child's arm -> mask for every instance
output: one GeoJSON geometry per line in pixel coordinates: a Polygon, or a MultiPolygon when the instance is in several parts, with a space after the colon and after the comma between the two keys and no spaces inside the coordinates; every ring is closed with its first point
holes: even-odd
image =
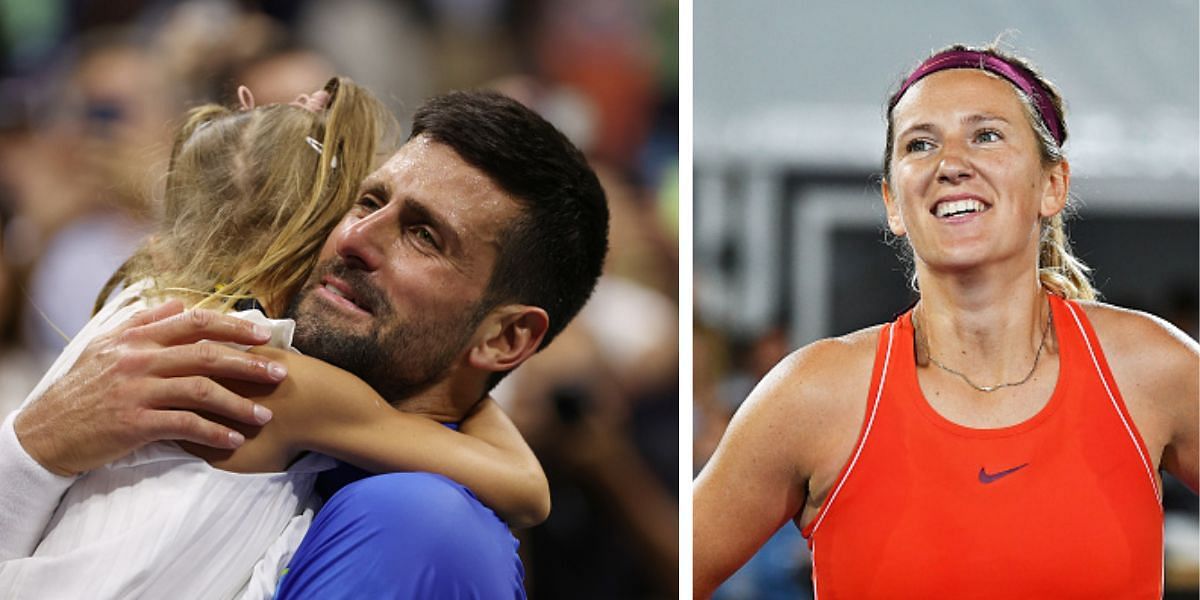
{"type": "MultiPolygon", "coordinates": [[[[459,431],[474,443],[477,439],[490,447],[495,460],[511,461],[509,468],[513,480],[507,484],[514,488],[509,493],[515,498],[524,494],[525,500],[512,502],[512,519],[506,518],[510,525],[518,529],[536,526],[546,520],[551,510],[551,498],[547,478],[538,459],[510,418],[493,398],[488,396],[478,403],[460,424],[459,431]],[[517,483],[517,478],[522,478],[523,482],[517,483]]],[[[491,465],[479,464],[486,474],[491,465]]],[[[499,490],[503,484],[498,481],[493,484],[499,490]]]]}
{"type": "Polygon", "coordinates": [[[550,504],[548,483],[539,463],[513,424],[492,399],[486,398],[468,414],[457,432],[429,418],[400,411],[383,400],[369,385],[346,371],[313,358],[269,348],[254,349],[286,364],[289,375],[284,383],[255,399],[274,411],[274,419],[258,433],[247,433],[247,443],[225,461],[210,460],[214,465],[231,470],[258,470],[237,459],[256,455],[285,466],[304,450],[318,451],[372,472],[423,471],[444,475],[466,486],[513,528],[532,527],[547,518],[550,504]]]}

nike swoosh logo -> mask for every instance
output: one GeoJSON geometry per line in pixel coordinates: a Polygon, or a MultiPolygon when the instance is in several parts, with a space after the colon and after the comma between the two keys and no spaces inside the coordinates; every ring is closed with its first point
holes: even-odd
{"type": "Polygon", "coordinates": [[[979,481],[985,484],[989,484],[997,480],[1013,473],[1029,465],[1029,462],[1015,467],[992,474],[987,473],[985,469],[981,467],[978,476],[979,481]]]}

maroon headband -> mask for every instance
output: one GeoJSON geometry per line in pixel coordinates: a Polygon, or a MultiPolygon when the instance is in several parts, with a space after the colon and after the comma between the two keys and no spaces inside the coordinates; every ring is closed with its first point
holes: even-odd
{"type": "Polygon", "coordinates": [[[1047,127],[1060,147],[1064,141],[1063,129],[1059,120],[1048,91],[1036,78],[1025,69],[1013,65],[1000,58],[985,52],[969,50],[950,50],[931,57],[920,65],[907,79],[889,103],[889,113],[908,89],[919,80],[933,73],[947,69],[968,68],[985,70],[1005,78],[1032,100],[1043,122],[1047,127]]]}

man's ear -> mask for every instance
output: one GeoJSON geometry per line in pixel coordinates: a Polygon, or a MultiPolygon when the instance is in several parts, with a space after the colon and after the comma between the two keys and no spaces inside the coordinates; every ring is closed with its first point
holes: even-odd
{"type": "Polygon", "coordinates": [[[549,320],[546,311],[540,308],[526,305],[511,304],[498,307],[488,314],[478,328],[474,344],[469,350],[468,361],[471,366],[486,371],[501,372],[513,369],[537,352],[548,330],[549,320]]]}

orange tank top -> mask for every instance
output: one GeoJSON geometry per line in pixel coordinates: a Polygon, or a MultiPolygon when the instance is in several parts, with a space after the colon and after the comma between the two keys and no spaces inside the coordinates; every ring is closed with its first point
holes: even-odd
{"type": "Polygon", "coordinates": [[[946,420],[927,403],[918,385],[910,312],[882,329],[864,421],[854,450],[814,520],[803,530],[813,554],[813,579],[817,600],[854,599],[1162,598],[1163,517],[1160,494],[1146,447],[1128,414],[1089,322],[1079,305],[1050,296],[1061,362],[1056,386],[1046,406],[1025,422],[998,429],[972,429],[946,420]]]}

